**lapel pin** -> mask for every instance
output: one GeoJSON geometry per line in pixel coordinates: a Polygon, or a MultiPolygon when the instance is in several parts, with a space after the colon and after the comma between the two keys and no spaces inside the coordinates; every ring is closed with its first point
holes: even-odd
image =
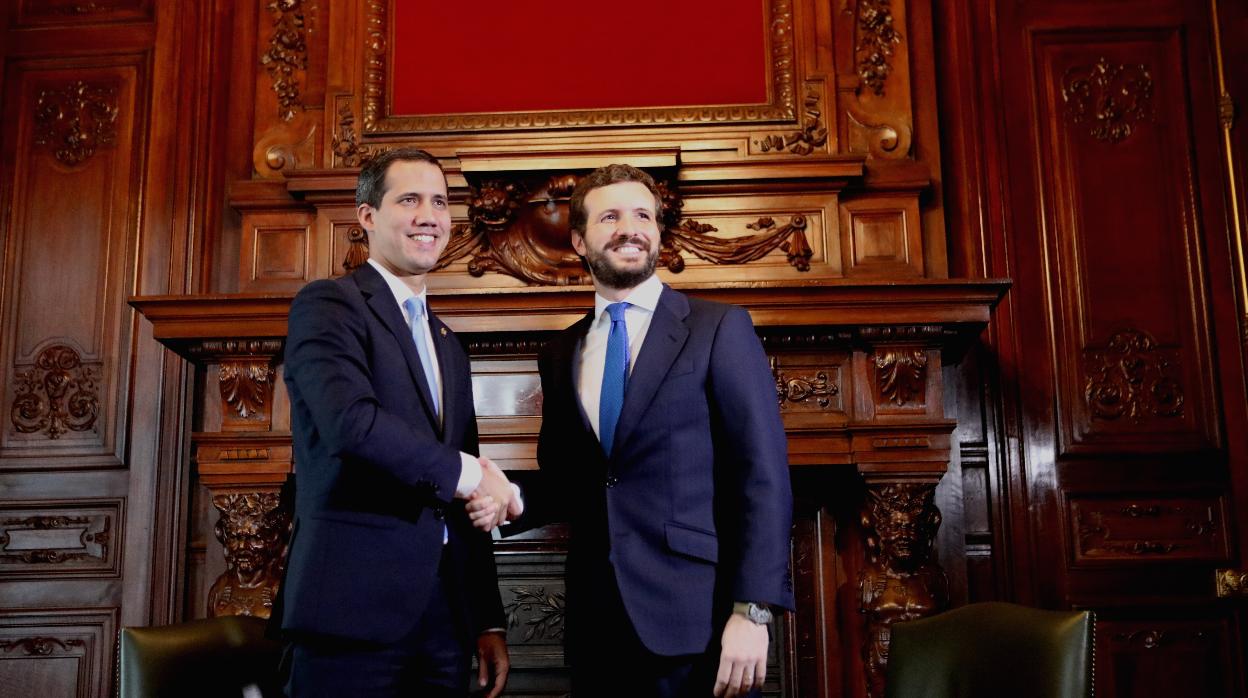
{"type": "Polygon", "coordinates": [[[445,327],[441,327],[443,328],[440,328],[440,333],[443,337],[447,336],[447,330],[445,327]]]}

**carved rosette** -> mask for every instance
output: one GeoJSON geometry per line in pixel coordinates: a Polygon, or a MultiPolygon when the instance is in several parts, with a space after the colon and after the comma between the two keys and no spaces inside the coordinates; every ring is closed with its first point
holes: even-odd
{"type": "Polygon", "coordinates": [[[763,153],[774,151],[779,152],[786,151],[798,155],[809,155],[826,144],[828,132],[823,120],[821,104],[821,87],[816,84],[808,84],[803,106],[803,118],[800,130],[784,134],[774,134],[766,136],[755,142],[756,147],[763,153]]]}
{"type": "Polygon", "coordinates": [[[948,603],[948,583],[944,572],[933,559],[932,550],[941,516],[933,500],[936,483],[889,483],[885,484],[868,484],[868,499],[861,521],[866,537],[867,563],[858,576],[860,611],[865,617],[866,629],[862,652],[869,696],[876,698],[884,695],[884,680],[893,623],[930,616],[944,609],[948,603]]]}
{"type": "Polygon", "coordinates": [[[1178,361],[1177,352],[1162,350],[1148,333],[1132,329],[1115,332],[1104,347],[1086,349],[1084,353],[1086,374],[1085,399],[1093,418],[1115,420],[1124,417],[1138,423],[1147,417],[1176,418],[1183,416],[1184,392],[1182,386],[1172,369],[1178,361]]]}
{"type": "Polygon", "coordinates": [[[44,433],[50,439],[57,439],[68,431],[86,432],[92,430],[96,423],[99,409],[99,382],[101,378],[101,366],[98,362],[84,363],[77,351],[66,345],[54,344],[40,352],[32,368],[15,373],[15,398],[10,412],[12,425],[18,433],[44,433]]]}
{"type": "Polygon", "coordinates": [[[1072,124],[1089,124],[1091,135],[1099,141],[1116,144],[1130,136],[1136,124],[1153,118],[1153,83],[1150,71],[1144,64],[1130,65],[1112,65],[1102,56],[1095,65],[1076,66],[1067,70],[1062,79],[1062,97],[1066,107],[1066,117],[1072,124]]]}
{"type": "Polygon", "coordinates": [[[266,356],[255,358],[234,358],[221,361],[219,375],[219,385],[221,397],[230,410],[226,415],[229,419],[256,420],[263,419],[272,395],[275,370],[266,356]]]}
{"type": "Polygon", "coordinates": [[[860,89],[865,88],[880,96],[884,94],[885,82],[891,71],[890,63],[894,53],[894,46],[900,43],[902,36],[896,28],[889,0],[859,0],[857,6],[857,41],[855,52],[860,89]]]}
{"type": "Polygon", "coordinates": [[[111,85],[90,84],[82,81],[75,81],[62,87],[39,90],[35,108],[35,144],[48,146],[58,161],[68,166],[75,166],[90,158],[99,147],[111,145],[115,142],[119,110],[117,88],[111,85]]]}
{"type": "Polygon", "coordinates": [[[769,358],[776,389],[778,402],[782,410],[788,404],[799,404],[809,401],[815,402],[821,409],[830,408],[832,398],[839,394],[840,390],[839,386],[830,380],[827,371],[817,371],[814,376],[791,376],[780,369],[777,358],[773,356],[769,358]]]}
{"type": "Polygon", "coordinates": [[[927,356],[922,349],[912,348],[878,349],[873,355],[871,360],[876,370],[876,382],[877,404],[887,403],[891,402],[898,406],[916,402],[922,403],[925,399],[927,356]]]}
{"type": "Polygon", "coordinates": [[[208,610],[210,616],[245,615],[268,618],[271,613],[273,600],[282,576],[292,524],[292,514],[277,492],[245,492],[214,495],[211,502],[221,515],[215,526],[215,534],[225,550],[226,570],[214,583],[209,591],[208,610]]]}
{"type": "Polygon", "coordinates": [[[513,587],[509,589],[512,600],[504,605],[508,630],[524,627],[522,641],[527,642],[536,639],[558,640],[564,636],[566,599],[564,591],[549,592],[543,587],[513,587]]]}
{"type": "Polygon", "coordinates": [[[272,82],[272,89],[277,94],[280,118],[284,121],[292,121],[298,109],[302,109],[299,84],[295,72],[306,70],[307,62],[306,28],[304,10],[304,0],[271,0],[266,7],[274,16],[272,33],[269,38],[269,48],[260,56],[260,62],[265,68],[272,82]]]}

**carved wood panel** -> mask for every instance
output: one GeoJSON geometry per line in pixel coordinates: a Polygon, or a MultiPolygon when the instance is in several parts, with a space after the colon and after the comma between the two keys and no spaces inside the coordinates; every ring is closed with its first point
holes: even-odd
{"type": "Polygon", "coordinates": [[[841,205],[840,235],[845,275],[852,277],[922,277],[924,273],[923,245],[917,197],[893,196],[889,197],[863,197],[844,200],[841,205]]]}
{"type": "Polygon", "coordinates": [[[1034,45],[1037,98],[1044,120],[1040,135],[1047,166],[1042,182],[1042,209],[1050,237],[1048,279],[1055,291],[1056,335],[1061,446],[1063,454],[1189,449],[1217,444],[1218,437],[1212,402],[1210,339],[1204,310],[1207,294],[1202,275],[1201,233],[1190,183],[1194,175],[1181,37],[1177,30],[1149,29],[1140,31],[1037,35],[1034,45]]]}
{"type": "Polygon", "coordinates": [[[51,579],[94,577],[116,577],[121,573],[119,547],[124,541],[124,501],[119,499],[80,499],[71,501],[46,500],[31,504],[0,503],[0,579],[38,578],[51,579]]]}
{"type": "Polygon", "coordinates": [[[1160,698],[1174,696],[1230,696],[1234,685],[1234,660],[1229,654],[1231,628],[1224,618],[1163,618],[1147,620],[1101,620],[1096,625],[1096,678],[1098,694],[1144,698],[1160,698]]]}
{"type": "Polygon", "coordinates": [[[1228,556],[1226,529],[1228,521],[1224,498],[1217,496],[1193,497],[1087,497],[1067,494],[1066,506],[1072,566],[1093,564],[1189,561],[1225,561],[1228,556]]]}
{"type": "Polygon", "coordinates": [[[4,686],[6,695],[23,696],[70,696],[101,698],[113,695],[113,674],[115,643],[118,630],[118,609],[84,609],[33,610],[0,609],[0,686],[4,686]]]}
{"type": "Polygon", "coordinates": [[[6,339],[0,352],[0,373],[6,386],[4,430],[0,432],[0,470],[32,466],[67,468],[118,464],[123,446],[117,436],[125,426],[121,387],[127,372],[124,300],[131,292],[128,259],[135,241],[140,159],[133,144],[146,123],[137,116],[144,66],[135,56],[120,56],[89,67],[72,61],[30,61],[13,64],[5,95],[18,126],[8,130],[16,158],[7,175],[9,267],[1,312],[6,339]],[[70,453],[88,458],[59,458],[70,453]]]}

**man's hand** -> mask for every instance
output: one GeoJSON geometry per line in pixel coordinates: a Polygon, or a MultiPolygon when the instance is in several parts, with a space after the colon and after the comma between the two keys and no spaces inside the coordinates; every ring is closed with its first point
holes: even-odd
{"type": "Polygon", "coordinates": [[[502,691],[505,685],[509,670],[509,658],[504,636],[501,632],[482,632],[477,638],[477,654],[479,666],[478,679],[479,686],[483,688],[490,687],[485,698],[496,698],[502,691]]]}
{"type": "Polygon", "coordinates": [[[755,688],[761,687],[766,676],[766,667],[769,638],[768,626],[756,624],[741,615],[733,613],[727,622],[722,637],[721,659],[714,688],[714,695],[730,698],[747,693],[755,688]]]}
{"type": "Polygon", "coordinates": [[[482,457],[479,460],[482,467],[482,478],[477,490],[470,495],[467,510],[474,526],[484,531],[490,531],[507,520],[510,511],[519,504],[513,504],[515,492],[502,470],[490,458],[482,457]]]}

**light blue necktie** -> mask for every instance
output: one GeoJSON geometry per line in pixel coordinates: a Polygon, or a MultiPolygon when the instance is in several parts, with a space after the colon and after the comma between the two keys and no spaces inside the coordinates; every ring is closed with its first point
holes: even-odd
{"type": "Polygon", "coordinates": [[[631,304],[623,302],[617,302],[607,306],[606,310],[611,316],[611,324],[606,351],[600,397],[599,414],[599,429],[600,441],[606,454],[611,455],[617,425],[622,407],[629,371],[629,343],[624,310],[631,304]]]}
{"type": "Polygon", "coordinates": [[[426,339],[426,331],[428,323],[425,317],[425,305],[418,297],[409,297],[403,304],[411,319],[411,334],[421,361],[428,385],[435,415],[440,415],[438,383],[436,377],[432,360],[429,354],[429,348],[426,339]]]}

